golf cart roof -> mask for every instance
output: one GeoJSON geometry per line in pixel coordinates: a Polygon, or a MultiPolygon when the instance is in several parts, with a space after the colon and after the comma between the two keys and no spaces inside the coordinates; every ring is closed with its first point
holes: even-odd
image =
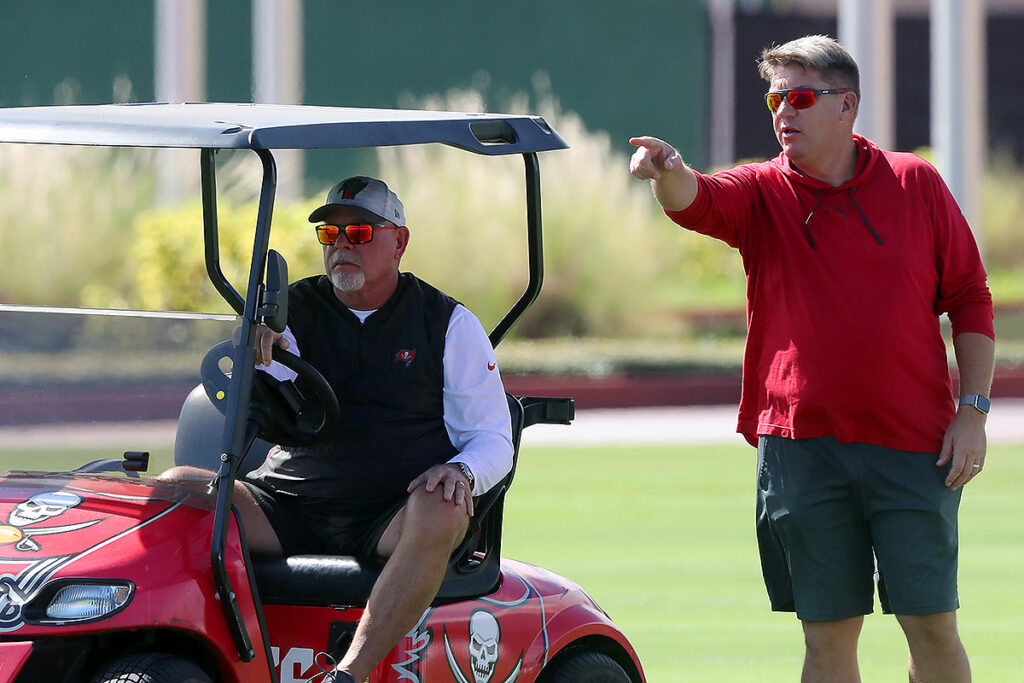
{"type": "Polygon", "coordinates": [[[539,116],[288,105],[204,103],[144,103],[0,108],[0,142],[109,146],[226,149],[299,149],[386,146],[428,143],[442,143],[485,155],[517,154],[567,148],[567,143],[539,116]]]}

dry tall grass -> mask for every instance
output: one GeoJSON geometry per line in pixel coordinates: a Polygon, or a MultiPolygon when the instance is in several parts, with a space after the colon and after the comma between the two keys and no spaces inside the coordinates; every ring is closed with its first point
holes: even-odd
{"type": "MultiPolygon", "coordinates": [[[[627,171],[628,143],[588,129],[577,115],[562,110],[553,96],[519,97],[503,103],[487,102],[479,90],[463,90],[403,104],[408,107],[465,111],[497,110],[541,113],[570,144],[571,149],[540,154],[546,277],[542,295],[516,332],[523,337],[560,336],[643,338],[686,334],[678,310],[725,307],[742,308],[744,286],[740,258],[725,246],[675,228],[661,213],[646,184],[631,177],[627,171]]],[[[202,260],[201,213],[197,199],[172,208],[154,208],[157,151],[7,145],[0,148],[0,301],[186,310],[227,310],[207,282],[202,260]]],[[[376,171],[403,197],[413,240],[403,266],[465,301],[487,325],[493,325],[522,291],[527,279],[524,170],[521,157],[487,158],[437,145],[380,149],[376,171]]],[[[1024,209],[1024,170],[998,159],[986,177],[985,221],[987,260],[996,302],[1024,302],[1024,234],[1019,217],[1024,209]]],[[[256,212],[251,193],[258,188],[258,173],[251,156],[225,154],[219,170],[222,265],[237,287],[243,287],[256,212]]],[[[320,270],[319,248],[305,219],[310,207],[321,202],[325,188],[318,188],[307,200],[276,206],[272,245],[287,256],[293,278],[320,270]]]]}

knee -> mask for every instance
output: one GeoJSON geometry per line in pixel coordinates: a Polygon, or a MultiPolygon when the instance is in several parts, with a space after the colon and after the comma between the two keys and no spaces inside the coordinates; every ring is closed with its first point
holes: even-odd
{"type": "Polygon", "coordinates": [[[926,615],[897,615],[898,620],[910,644],[915,647],[926,647],[944,649],[959,645],[960,641],[956,623],[955,612],[946,612],[926,615]]]}
{"type": "Polygon", "coordinates": [[[406,511],[406,519],[418,528],[415,533],[434,537],[437,541],[456,540],[461,539],[468,526],[469,518],[465,505],[458,505],[451,501],[445,500],[440,487],[431,493],[421,486],[410,495],[406,511]]]}
{"type": "Polygon", "coordinates": [[[822,621],[818,622],[804,621],[803,626],[805,646],[809,653],[826,653],[855,652],[863,620],[861,617],[833,621],[822,621]]]}

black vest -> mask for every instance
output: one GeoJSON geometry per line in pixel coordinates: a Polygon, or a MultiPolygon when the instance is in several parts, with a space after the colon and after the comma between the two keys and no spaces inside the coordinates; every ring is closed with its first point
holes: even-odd
{"type": "Polygon", "coordinates": [[[362,510],[391,504],[406,493],[406,487],[419,474],[456,454],[443,423],[444,349],[450,316],[458,302],[409,273],[401,273],[395,294],[363,323],[337,299],[327,276],[315,276],[292,283],[289,294],[289,327],[295,334],[302,358],[318,368],[336,392],[341,409],[341,421],[329,444],[276,452],[250,476],[283,493],[319,499],[331,498],[343,509],[362,510]]]}

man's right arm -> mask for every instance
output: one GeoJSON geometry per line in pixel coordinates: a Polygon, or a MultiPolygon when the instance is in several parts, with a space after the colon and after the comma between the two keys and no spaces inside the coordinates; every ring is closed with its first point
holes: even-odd
{"type": "Polygon", "coordinates": [[[697,197],[698,187],[696,175],[686,164],[677,150],[669,144],[657,138],[648,136],[640,136],[628,140],[637,148],[630,161],[630,170],[633,175],[642,179],[650,179],[655,197],[664,209],[670,211],[680,211],[689,207],[697,197]]]}

